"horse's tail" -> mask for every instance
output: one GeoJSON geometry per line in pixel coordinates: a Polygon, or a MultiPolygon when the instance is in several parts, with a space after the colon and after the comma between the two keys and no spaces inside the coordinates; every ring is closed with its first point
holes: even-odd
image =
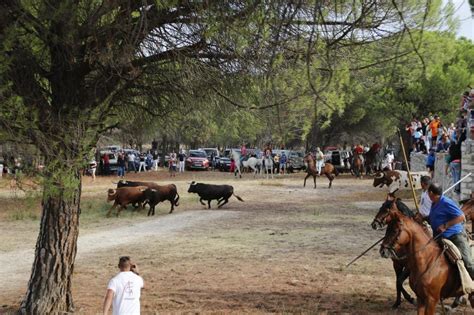
{"type": "Polygon", "coordinates": [[[234,193],[233,194],[239,201],[244,202],[244,200],[240,197],[234,193]]]}

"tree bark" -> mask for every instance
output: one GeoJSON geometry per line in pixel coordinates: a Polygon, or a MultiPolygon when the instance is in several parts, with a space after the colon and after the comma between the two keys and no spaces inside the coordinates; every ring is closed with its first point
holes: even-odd
{"type": "Polygon", "coordinates": [[[52,185],[50,190],[46,185],[43,195],[43,210],[41,219],[40,230],[36,245],[35,256],[27,291],[20,308],[20,314],[54,314],[75,311],[72,296],[72,278],[77,247],[77,241],[79,230],[81,183],[79,171],[73,171],[72,178],[77,179],[78,184],[76,188],[66,189],[58,183],[52,185]]]}

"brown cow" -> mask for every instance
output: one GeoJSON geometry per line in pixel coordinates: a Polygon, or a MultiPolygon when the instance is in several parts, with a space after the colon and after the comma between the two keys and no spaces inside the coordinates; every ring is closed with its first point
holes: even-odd
{"type": "Polygon", "coordinates": [[[128,204],[138,203],[139,206],[143,208],[142,204],[146,199],[143,190],[145,190],[149,187],[143,186],[139,186],[135,187],[123,187],[115,189],[109,189],[108,194],[107,201],[111,201],[114,200],[114,203],[107,213],[107,217],[109,217],[111,213],[112,209],[114,209],[117,205],[121,205],[120,206],[117,211],[117,216],[119,216],[121,210],[126,208],[128,204]]]}

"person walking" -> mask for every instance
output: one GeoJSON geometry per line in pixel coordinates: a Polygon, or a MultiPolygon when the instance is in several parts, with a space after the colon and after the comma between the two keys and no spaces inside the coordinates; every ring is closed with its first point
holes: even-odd
{"type": "Polygon", "coordinates": [[[119,258],[118,267],[120,271],[117,275],[110,280],[108,284],[106,293],[103,304],[103,313],[104,315],[108,314],[111,306],[112,306],[112,315],[140,315],[140,303],[141,289],[144,289],[144,280],[140,275],[139,277],[138,266],[132,262],[129,256],[123,256],[119,258]]]}

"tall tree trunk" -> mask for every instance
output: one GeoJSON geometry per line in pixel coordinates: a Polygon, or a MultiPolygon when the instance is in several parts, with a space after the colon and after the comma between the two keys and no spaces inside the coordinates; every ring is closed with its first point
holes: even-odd
{"type": "Polygon", "coordinates": [[[49,186],[45,185],[43,196],[43,209],[39,235],[37,240],[34,261],[26,295],[21,305],[20,314],[52,314],[75,311],[72,296],[72,278],[77,247],[77,241],[79,230],[81,183],[80,174],[78,170],[70,171],[63,178],[73,179],[71,187],[67,188],[62,184],[54,183],[49,186]]]}

